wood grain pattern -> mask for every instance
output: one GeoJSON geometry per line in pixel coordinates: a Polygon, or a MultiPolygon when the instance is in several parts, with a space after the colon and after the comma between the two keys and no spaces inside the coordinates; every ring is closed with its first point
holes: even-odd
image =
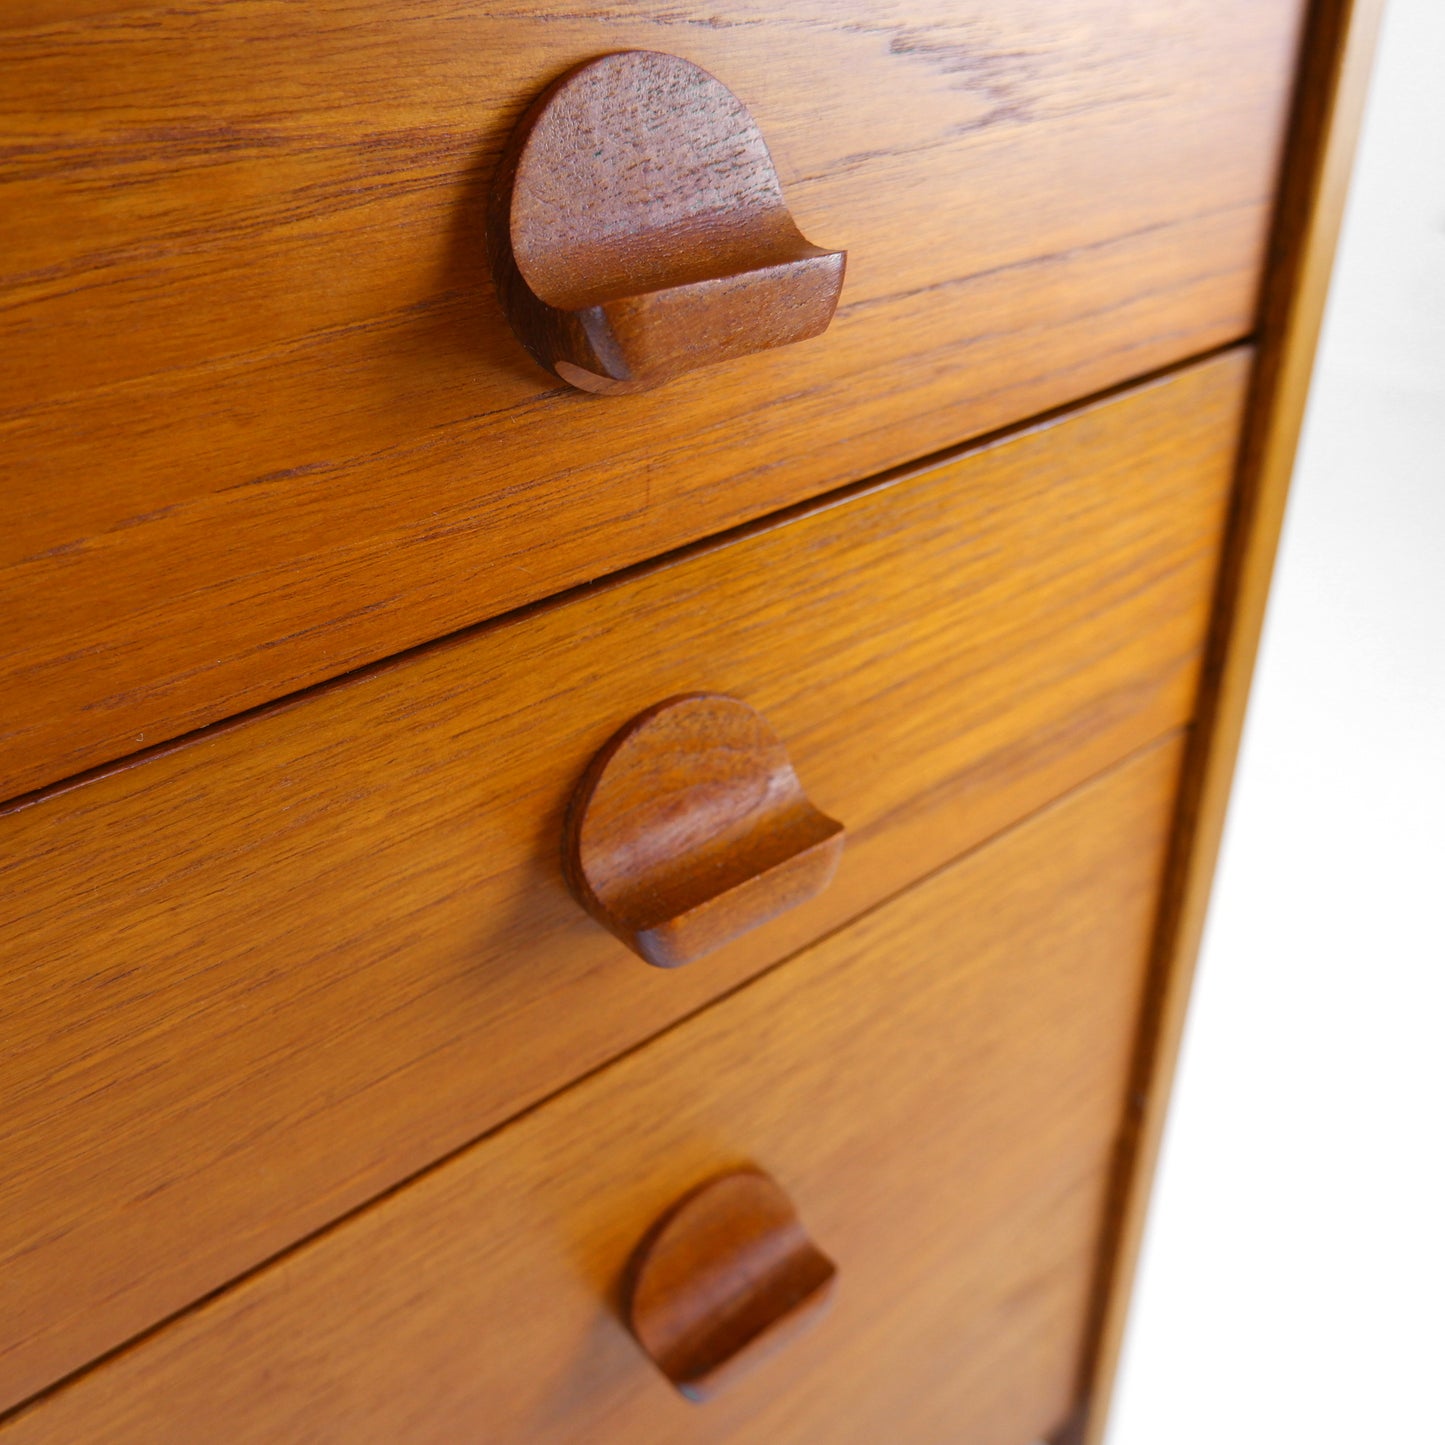
{"type": "Polygon", "coordinates": [[[653,51],[626,51],[593,59],[549,86],[517,123],[493,183],[487,231],[496,295],[516,336],[539,363],[581,390],[616,395],[648,390],[690,370],[820,335],[834,315],[844,275],[845,253],[815,247],[802,236],[787,209],[765,139],[745,107],[721,82],[687,60],[653,51]]]}
{"type": "Polygon", "coordinates": [[[1105,0],[917,0],[905,18],[853,0],[593,5],[563,13],[470,6],[441,13],[422,0],[322,0],[301,7],[218,0],[204,14],[135,0],[24,0],[0,16],[0,234],[5,235],[0,322],[0,602],[7,642],[0,678],[0,797],[45,783],[775,508],[1098,390],[1250,331],[1302,0],[1160,0],[1121,7],[1105,0]],[[849,283],[826,337],[715,367],[707,384],[601,401],[551,387],[515,347],[486,277],[482,213],[501,145],[526,101],[569,65],[629,46],[673,51],[726,78],[763,130],[802,233],[849,246],[849,283]]]}
{"type": "Polygon", "coordinates": [[[1223,563],[1201,699],[1201,724],[1188,757],[1182,793],[1180,822],[1166,894],[1159,965],[1136,1061],[1135,1111],[1120,1193],[1121,1207],[1101,1279],[1100,1328],[1091,1368],[1087,1407],[1079,1437],[1088,1445],[1102,1445],[1152,1187],[1242,732],[1247,703],[1370,72],[1383,0],[1321,0],[1312,13],[1270,266],[1259,369],[1253,392],[1240,472],[1239,499],[1223,563]]]}
{"type": "Polygon", "coordinates": [[[1250,357],[1240,351],[938,466],[412,656],[0,816],[1,1156],[11,1161],[0,1202],[0,1399],[12,1402],[195,1298],[891,893],[1191,715],[1250,357]],[[649,970],[578,908],[562,878],[560,842],[568,800],[592,757],[623,722],[660,697],[699,690],[744,697],[771,721],[819,809],[848,821],[849,845],[828,890],[689,969],[649,970]]]}
{"type": "Polygon", "coordinates": [[[1046,1436],[1072,1408],[1113,1150],[1118,1138],[1180,755],[1176,742],[1146,754],[567,1093],[20,1415],[0,1435],[6,1445],[154,1445],[155,1440],[453,1442],[530,1445],[608,1438],[648,1445],[727,1441],[1012,1445],[1046,1436]],[[617,1288],[639,1234],[688,1188],[743,1163],[776,1177],[840,1267],[834,1306],[820,1325],[700,1409],[679,1398],[629,1336],[618,1315],[617,1288]]]}
{"type": "Polygon", "coordinates": [[[689,1192],[651,1228],[625,1269],[621,1311],[632,1333],[670,1382],[691,1401],[704,1402],[814,1324],[831,1301],[837,1266],[812,1242],[788,1197],[773,1179],[757,1169],[730,1170],[689,1192]]]}
{"type": "Polygon", "coordinates": [[[569,806],[563,841],[563,868],[573,895],[588,912],[649,963],[669,968],[691,962],[816,896],[833,878],[845,844],[843,826],[810,804],[781,740],[756,711],[737,698],[695,693],[658,703],[621,728],[590,764],[569,806]]]}

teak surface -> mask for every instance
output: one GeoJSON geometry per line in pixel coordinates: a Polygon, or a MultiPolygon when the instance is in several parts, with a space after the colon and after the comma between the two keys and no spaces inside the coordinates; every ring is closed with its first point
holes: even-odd
{"type": "Polygon", "coordinates": [[[610,394],[645,390],[700,367],[816,336],[825,330],[836,308],[845,268],[845,254],[815,247],[800,234],[786,206],[765,139],[741,102],[721,82],[683,58],[652,51],[629,51],[596,58],[550,86],[522,117],[509,141],[490,197],[487,240],[497,298],[517,338],[541,364],[580,389],[610,394]]]}
{"type": "Polygon", "coordinates": [[[559,12],[386,0],[322,0],[287,6],[224,0],[197,11],[135,0],[23,0],[0,15],[0,236],[0,617],[0,797],[8,797],[742,521],[1241,337],[1251,330],[1303,0],[976,0],[916,0],[904,21],[863,0],[588,5],[559,12]],[[714,367],[707,383],[627,397],[590,398],[547,380],[509,334],[490,286],[483,234],[486,193],[505,137],[526,104],[555,76],[594,55],[635,46],[676,52],[716,74],[747,106],[767,140],[802,234],[849,252],[839,313],[824,337],[714,367]]]}
{"type": "Polygon", "coordinates": [[[650,1445],[719,1441],[1019,1445],[1046,1436],[1071,1411],[1150,946],[1180,749],[1167,741],[572,1090],[62,1390],[0,1431],[4,1445],[154,1445],[158,1441],[532,1444],[608,1440],[650,1445]],[[640,1350],[618,1318],[617,1286],[639,1236],[680,1194],[723,1169],[751,1163],[777,1178],[839,1270],[832,1310],[816,1327],[702,1407],[681,1399],[640,1350]]]}
{"type": "Polygon", "coordinates": [[[791,1200],[775,1181],[758,1169],[729,1169],[690,1192],[654,1224],[627,1264],[621,1294],[622,1316],[631,1332],[664,1374],[687,1398],[702,1402],[727,1387],[816,1322],[831,1301],[837,1266],[811,1240],[791,1200]]]}
{"type": "Polygon", "coordinates": [[[819,811],[807,798],[782,741],[760,714],[740,699],[713,694],[691,694],[661,702],[624,726],[593,759],[569,804],[563,842],[563,873],[580,905],[649,963],[668,968],[690,963],[817,895],[832,880],[844,847],[844,826],[819,811]]]}
{"type": "Polygon", "coordinates": [[[213,1288],[971,846],[1191,716],[1250,356],[1240,350],[943,464],[415,655],[0,815],[1,1156],[8,1162],[0,1221],[0,1400],[12,1403],[213,1288]],[[658,700],[693,690],[742,696],[778,731],[814,804],[848,826],[848,847],[827,891],[692,967],[667,974],[645,966],[580,910],[562,881],[561,838],[568,800],[592,757],[621,724],[658,700]]]}

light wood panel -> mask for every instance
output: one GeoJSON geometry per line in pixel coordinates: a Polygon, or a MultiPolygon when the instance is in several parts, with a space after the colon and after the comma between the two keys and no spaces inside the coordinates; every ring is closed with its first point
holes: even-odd
{"type": "Polygon", "coordinates": [[[305,5],[219,0],[200,11],[152,4],[25,2],[0,15],[0,232],[5,238],[0,300],[0,602],[8,642],[0,672],[0,798],[51,781],[773,509],[1241,337],[1251,326],[1302,0],[1030,0],[920,0],[902,10],[847,0],[755,3],[439,9],[420,0],[321,0],[305,5]],[[646,396],[596,399],[548,385],[507,332],[487,280],[480,220],[495,158],[510,124],[545,81],[590,55],[630,47],[668,49],[705,66],[734,90],[758,120],[803,233],[850,254],[841,311],[824,338],[726,365],[646,396]]]}
{"type": "Polygon", "coordinates": [[[1,1399],[13,1402],[221,1283],[991,834],[1189,716],[1230,487],[1234,438],[1250,357],[1239,351],[959,459],[417,654],[0,816],[0,1044],[0,1156],[7,1160],[0,1213],[1,1399]],[[658,699],[697,689],[736,694],[760,710],[783,741],[811,800],[849,828],[840,872],[822,896],[676,975],[651,970],[588,918],[565,891],[560,858],[565,805],[589,760],[622,723],[658,699]]]}
{"type": "Polygon", "coordinates": [[[642,1445],[732,1441],[1024,1445],[1059,1425],[1075,1402],[1088,1305],[1148,957],[1180,750],[1175,741],[1147,753],[127,1352],[0,1429],[5,1445],[178,1441],[447,1442],[529,1445],[607,1439],[642,1445]],[[703,1407],[683,1401],[618,1323],[617,1288],[630,1252],[662,1210],[711,1174],[749,1162],[775,1176],[839,1271],[831,1314],[703,1407]]]}

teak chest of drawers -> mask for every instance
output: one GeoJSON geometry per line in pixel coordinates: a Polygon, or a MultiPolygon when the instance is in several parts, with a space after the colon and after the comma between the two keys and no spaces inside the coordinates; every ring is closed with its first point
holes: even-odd
{"type": "Polygon", "coordinates": [[[1099,1441],[1366,72],[1373,9],[1341,0],[855,4],[520,7],[33,0],[0,17],[0,609],[0,977],[4,978],[0,1240],[0,1441],[922,1442],[1099,1441]]]}

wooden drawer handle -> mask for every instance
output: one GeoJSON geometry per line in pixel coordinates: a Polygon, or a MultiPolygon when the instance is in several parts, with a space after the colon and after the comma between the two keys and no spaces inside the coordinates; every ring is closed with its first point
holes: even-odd
{"type": "Polygon", "coordinates": [[[816,1321],[830,1298],[837,1268],[808,1238],[788,1197],[770,1177],[756,1170],[741,1170],[716,1178],[685,1197],[656,1223],[635,1253],[623,1294],[629,1329],[669,1380],[688,1398],[701,1401],[816,1321]]]}
{"type": "Polygon", "coordinates": [[[742,102],[706,71],[675,56],[647,50],[600,56],[563,76],[544,91],[519,121],[499,167],[491,198],[487,242],[499,301],[516,336],[543,366],[582,390],[612,393],[644,391],[693,368],[819,335],[831,322],[842,284],[846,253],[819,249],[804,239],[790,215],[764,139],[742,102]]]}
{"type": "Polygon", "coordinates": [[[843,848],[844,828],[808,802],[781,741],[761,716],[744,702],[718,694],[691,694],[664,701],[631,720],[595,757],[575,792],[564,831],[564,871],[573,894],[587,911],[651,964],[668,968],[692,961],[819,893],[833,877],[843,848]]]}

